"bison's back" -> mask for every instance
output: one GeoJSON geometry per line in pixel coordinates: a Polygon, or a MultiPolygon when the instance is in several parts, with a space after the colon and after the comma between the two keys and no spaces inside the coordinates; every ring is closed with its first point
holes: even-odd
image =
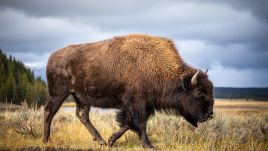
{"type": "MultiPolygon", "coordinates": [[[[170,78],[170,76],[177,76],[179,67],[184,64],[182,60],[178,54],[176,49],[172,41],[164,38],[159,37],[155,37],[143,35],[130,35],[126,36],[115,37],[115,38],[97,43],[85,45],[77,60],[81,66],[87,67],[93,64],[95,67],[98,66],[110,74],[113,74],[121,79],[131,80],[127,78],[135,77],[136,78],[147,76],[154,78],[158,77],[159,78],[170,78]]],[[[86,71],[91,72],[90,69],[86,71]]]]}

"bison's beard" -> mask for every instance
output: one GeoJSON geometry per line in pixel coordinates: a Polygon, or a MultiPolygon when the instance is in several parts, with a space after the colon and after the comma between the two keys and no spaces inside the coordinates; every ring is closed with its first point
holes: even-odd
{"type": "Polygon", "coordinates": [[[197,120],[188,115],[185,115],[183,116],[185,119],[186,120],[191,124],[196,127],[198,127],[198,125],[197,120]]]}
{"type": "Polygon", "coordinates": [[[183,116],[185,120],[189,122],[189,123],[195,127],[198,127],[198,120],[195,119],[197,118],[193,118],[189,113],[185,112],[184,112],[183,108],[179,108],[173,111],[178,115],[183,116]]]}

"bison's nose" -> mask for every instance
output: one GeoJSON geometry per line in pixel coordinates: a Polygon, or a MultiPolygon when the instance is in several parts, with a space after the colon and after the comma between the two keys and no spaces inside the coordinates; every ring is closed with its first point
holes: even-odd
{"type": "Polygon", "coordinates": [[[212,111],[208,114],[208,118],[211,119],[213,118],[213,111],[212,111]]]}

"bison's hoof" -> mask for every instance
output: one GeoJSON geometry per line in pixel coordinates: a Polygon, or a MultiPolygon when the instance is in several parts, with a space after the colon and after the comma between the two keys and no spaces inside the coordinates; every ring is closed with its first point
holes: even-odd
{"type": "Polygon", "coordinates": [[[48,143],[48,139],[47,138],[43,138],[42,142],[43,140],[43,143],[48,143]]]}
{"type": "Polygon", "coordinates": [[[93,141],[96,141],[98,139],[95,137],[93,137],[93,141]]]}
{"type": "Polygon", "coordinates": [[[142,144],[143,148],[148,148],[149,149],[156,150],[154,146],[151,144],[143,144],[143,146],[142,144]]]}
{"type": "Polygon", "coordinates": [[[97,141],[99,142],[98,143],[101,145],[105,145],[106,147],[107,143],[102,139],[97,141]]]}
{"type": "Polygon", "coordinates": [[[111,138],[108,139],[108,144],[111,148],[114,143],[113,139],[111,138]]]}

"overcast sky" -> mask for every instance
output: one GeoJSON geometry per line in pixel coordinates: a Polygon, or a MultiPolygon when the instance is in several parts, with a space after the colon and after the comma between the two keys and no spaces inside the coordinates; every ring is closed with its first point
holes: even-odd
{"type": "Polygon", "coordinates": [[[215,86],[236,87],[268,87],[268,0],[217,0],[176,0],[94,0],[59,0],[55,1],[49,0],[0,0],[0,48],[5,52],[23,61],[25,64],[33,69],[37,75],[41,75],[44,79],[45,68],[49,55],[58,49],[66,46],[72,44],[97,41],[119,35],[134,33],[142,33],[160,36],[168,37],[174,40],[178,49],[180,54],[187,63],[204,70],[209,68],[209,77],[213,81],[215,86]]]}

